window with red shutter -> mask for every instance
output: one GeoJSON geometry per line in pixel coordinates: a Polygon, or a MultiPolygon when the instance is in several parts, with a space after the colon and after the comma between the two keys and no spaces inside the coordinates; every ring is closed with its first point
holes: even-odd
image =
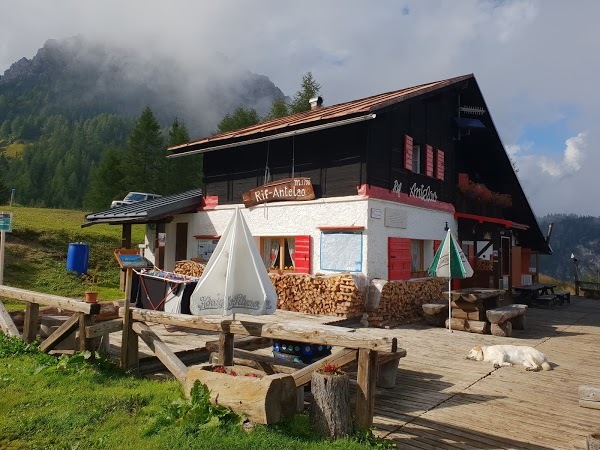
{"type": "Polygon", "coordinates": [[[433,177],[434,167],[434,159],[433,150],[432,146],[428,145],[426,145],[426,175],[430,177],[433,177]]]}
{"type": "Polygon", "coordinates": [[[434,240],[433,243],[433,248],[434,256],[437,251],[442,241],[440,240],[434,240]]]}
{"type": "Polygon", "coordinates": [[[310,235],[304,235],[300,236],[295,236],[295,252],[294,256],[295,270],[296,273],[302,273],[311,274],[311,244],[310,246],[311,239],[310,235]]]}
{"type": "Polygon", "coordinates": [[[413,140],[411,136],[405,135],[404,149],[405,157],[405,169],[412,171],[413,167],[413,140]]]}
{"type": "Polygon", "coordinates": [[[437,149],[437,157],[436,178],[442,180],[446,179],[445,178],[445,172],[444,157],[444,153],[441,149],[437,149]]]}

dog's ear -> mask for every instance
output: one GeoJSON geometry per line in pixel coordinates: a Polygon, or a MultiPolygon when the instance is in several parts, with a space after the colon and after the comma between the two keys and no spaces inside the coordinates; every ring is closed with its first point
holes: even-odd
{"type": "Polygon", "coordinates": [[[484,355],[483,351],[481,347],[476,347],[477,351],[477,355],[476,360],[478,361],[482,361],[484,359],[484,355]]]}

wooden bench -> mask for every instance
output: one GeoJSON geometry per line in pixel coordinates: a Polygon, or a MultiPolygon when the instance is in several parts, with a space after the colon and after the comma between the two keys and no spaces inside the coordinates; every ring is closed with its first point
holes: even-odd
{"type": "Polygon", "coordinates": [[[434,326],[444,326],[445,321],[448,317],[448,303],[428,303],[422,305],[425,320],[427,324],[434,326]]]}
{"type": "Polygon", "coordinates": [[[561,291],[559,292],[555,292],[554,295],[558,297],[559,303],[561,305],[565,303],[570,304],[570,292],[565,291],[561,291]]]}
{"type": "Polygon", "coordinates": [[[548,294],[546,295],[542,295],[538,296],[534,299],[533,303],[537,305],[542,305],[551,309],[553,309],[558,305],[559,301],[557,295],[553,294],[548,294]]]}
{"type": "Polygon", "coordinates": [[[510,337],[512,334],[512,329],[525,330],[526,320],[525,316],[528,306],[522,304],[515,304],[493,309],[486,311],[486,316],[491,324],[490,330],[492,335],[506,337],[510,337]]]}

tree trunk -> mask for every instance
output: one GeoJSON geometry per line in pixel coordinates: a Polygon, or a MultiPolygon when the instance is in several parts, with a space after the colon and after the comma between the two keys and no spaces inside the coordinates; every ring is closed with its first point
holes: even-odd
{"type": "Polygon", "coordinates": [[[507,321],[499,324],[493,323],[491,325],[491,334],[495,336],[506,337],[510,337],[512,334],[512,325],[510,321],[507,321]]]}
{"type": "Polygon", "coordinates": [[[311,381],[311,389],[313,396],[310,412],[310,419],[313,429],[322,435],[332,438],[338,438],[346,436],[352,433],[352,420],[350,403],[349,384],[349,378],[347,374],[339,375],[325,375],[318,372],[314,372],[311,381]]]}

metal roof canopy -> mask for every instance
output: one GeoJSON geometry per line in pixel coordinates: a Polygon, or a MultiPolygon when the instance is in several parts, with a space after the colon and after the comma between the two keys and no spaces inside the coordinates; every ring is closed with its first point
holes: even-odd
{"type": "Polygon", "coordinates": [[[128,224],[139,224],[170,221],[174,215],[190,212],[195,212],[202,202],[202,189],[195,189],[180,193],[149,200],[134,203],[114,208],[88,214],[84,217],[88,222],[81,226],[85,227],[103,223],[115,225],[128,224]]]}

